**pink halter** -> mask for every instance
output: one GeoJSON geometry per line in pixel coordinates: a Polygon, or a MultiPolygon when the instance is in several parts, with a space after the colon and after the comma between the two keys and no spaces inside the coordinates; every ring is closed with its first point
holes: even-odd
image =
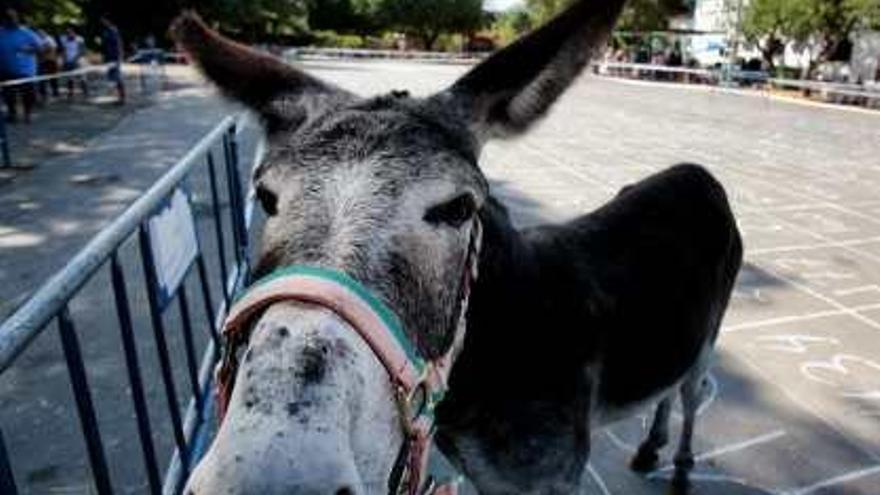
{"type": "Polygon", "coordinates": [[[238,368],[238,350],[247,344],[252,318],[273,304],[284,301],[302,301],[325,307],[347,322],[365,341],[385,367],[392,382],[404,433],[406,438],[394,470],[389,488],[391,495],[417,495],[421,494],[452,495],[456,493],[456,484],[436,486],[433,480],[425,475],[434,429],[434,411],[446,392],[448,378],[455,355],[463,343],[466,326],[466,315],[471,285],[476,280],[482,231],[479,220],[475,219],[471,231],[471,238],[463,275],[460,314],[453,343],[448,352],[433,361],[424,360],[406,336],[398,318],[387,306],[359,282],[340,272],[312,266],[292,266],[281,269],[254,284],[231,308],[222,331],[226,341],[224,356],[218,368],[216,398],[221,422],[225,416],[238,368]]]}

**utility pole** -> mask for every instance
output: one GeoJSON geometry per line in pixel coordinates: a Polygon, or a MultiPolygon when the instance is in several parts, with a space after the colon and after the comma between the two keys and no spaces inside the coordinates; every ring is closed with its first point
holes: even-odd
{"type": "Polygon", "coordinates": [[[725,2],[735,1],[734,24],[732,31],[728,29],[730,40],[729,44],[730,48],[728,51],[729,55],[727,77],[729,85],[733,85],[733,73],[735,65],[739,57],[740,41],[740,36],[742,24],[742,12],[744,0],[725,0],[725,2]]]}

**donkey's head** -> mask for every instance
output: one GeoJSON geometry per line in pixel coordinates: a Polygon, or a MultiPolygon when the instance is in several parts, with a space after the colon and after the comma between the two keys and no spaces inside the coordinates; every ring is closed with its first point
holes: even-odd
{"type": "MultiPolygon", "coordinates": [[[[269,152],[253,180],[267,218],[257,276],[294,266],[322,273],[320,277],[356,282],[352,292],[379,302],[379,313],[393,313],[419,358],[429,361],[449,356],[460,339],[461,318],[466,309],[469,263],[479,228],[479,213],[488,195],[488,185],[476,162],[486,139],[519,134],[540,118],[583,68],[609,32],[623,1],[580,1],[548,25],[483,62],[448,89],[427,99],[415,99],[402,92],[365,99],[320,81],[269,56],[221,38],[190,13],[181,17],[173,28],[174,35],[210,79],[228,96],[245,104],[262,117],[269,136],[269,152]]],[[[340,308],[350,303],[329,297],[268,298],[249,323],[225,419],[209,452],[188,483],[187,493],[338,494],[387,493],[399,469],[406,419],[386,361],[374,343],[360,336],[359,320],[340,308]]]]}

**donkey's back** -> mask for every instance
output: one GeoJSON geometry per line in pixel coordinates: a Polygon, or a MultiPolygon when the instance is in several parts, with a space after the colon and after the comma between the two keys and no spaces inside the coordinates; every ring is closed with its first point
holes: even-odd
{"type": "Polygon", "coordinates": [[[693,368],[703,366],[714,343],[742,258],[741,240],[724,191],[719,183],[702,168],[694,165],[679,165],[624,189],[617,198],[593,214],[578,221],[576,230],[592,232],[586,236],[589,269],[583,274],[592,278],[595,294],[599,299],[590,331],[598,333],[598,353],[601,363],[597,370],[599,413],[613,415],[680,383],[693,368]]]}
{"type": "Polygon", "coordinates": [[[651,431],[633,462],[635,470],[651,470],[657,462],[657,450],[668,442],[667,426],[671,404],[677,391],[681,394],[685,426],[676,457],[677,479],[683,484],[694,461],[690,448],[692,431],[702,385],[725,309],[728,303],[742,259],[742,241],[723,188],[706,170],[696,165],[678,165],[622,190],[614,200],[595,212],[577,220],[555,233],[573,240],[565,243],[572,259],[582,260],[574,275],[590,288],[591,310],[582,330],[592,334],[593,352],[586,364],[597,391],[591,410],[590,424],[598,426],[620,419],[651,402],[659,401],[651,431]]]}

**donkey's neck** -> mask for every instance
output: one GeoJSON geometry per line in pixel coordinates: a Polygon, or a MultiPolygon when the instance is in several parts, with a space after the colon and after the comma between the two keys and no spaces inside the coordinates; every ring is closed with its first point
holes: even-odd
{"type": "Polygon", "coordinates": [[[462,354],[453,371],[452,389],[453,397],[471,392],[482,395],[487,392],[480,387],[492,387],[491,393],[502,393],[508,387],[518,388],[532,386],[547,391],[544,381],[558,382],[561,375],[572,375],[571,371],[582,366],[596,347],[593,333],[589,331],[589,322],[598,311],[594,304],[601,300],[591,286],[589,261],[582,256],[569,256],[567,250],[577,249],[576,234],[569,226],[547,226],[520,231],[513,227],[504,207],[493,199],[488,203],[481,216],[485,231],[480,263],[480,275],[472,296],[468,317],[468,332],[462,354]],[[533,361],[535,356],[554,356],[554,360],[533,361]],[[573,322],[578,322],[578,328],[572,328],[573,322]]]}
{"type": "MultiPolygon", "coordinates": [[[[468,314],[468,331],[463,350],[452,371],[449,393],[438,410],[437,444],[452,462],[462,469],[474,465],[513,466],[505,476],[498,477],[498,492],[510,492],[502,480],[507,476],[522,477],[514,484],[526,486],[531,478],[542,479],[549,472],[580,472],[588,449],[587,421],[591,394],[590,381],[583,368],[596,350],[595,333],[590,330],[595,311],[590,305],[594,299],[583,256],[567,256],[575,233],[567,226],[550,226],[520,231],[514,229],[503,207],[492,199],[480,216],[485,228],[479,278],[473,292],[468,314]]],[[[488,472],[480,473],[465,471],[468,476],[495,476],[488,472]]],[[[482,478],[483,487],[495,483],[482,478]]],[[[558,493],[567,493],[573,490],[563,489],[558,493]]]]}

